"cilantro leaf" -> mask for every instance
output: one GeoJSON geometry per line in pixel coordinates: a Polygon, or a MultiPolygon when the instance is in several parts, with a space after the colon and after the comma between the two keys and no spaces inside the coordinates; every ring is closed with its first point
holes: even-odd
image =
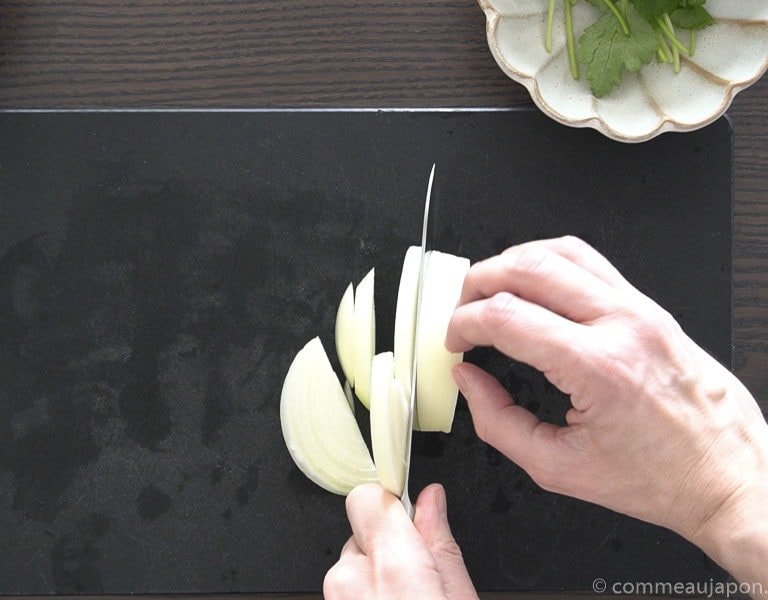
{"type": "Polygon", "coordinates": [[[604,12],[608,10],[608,9],[603,0],[586,0],[587,3],[597,8],[602,12],[604,12]]]}
{"type": "Polygon", "coordinates": [[[715,20],[711,15],[703,6],[697,5],[693,5],[689,3],[686,7],[677,9],[670,13],[670,19],[674,25],[683,29],[692,30],[699,30],[714,24],[715,20]]]}
{"type": "Polygon", "coordinates": [[[682,5],[681,0],[632,0],[633,5],[646,21],[653,22],[665,13],[670,13],[682,5]]]}
{"type": "Polygon", "coordinates": [[[622,82],[623,71],[637,72],[643,64],[650,63],[658,47],[658,39],[652,26],[641,16],[630,0],[617,0],[616,7],[624,16],[630,31],[629,35],[625,35],[617,18],[610,11],[603,14],[599,20],[587,28],[579,39],[579,60],[587,66],[587,78],[590,83],[593,95],[597,97],[603,97],[622,82]]]}
{"type": "MultiPolygon", "coordinates": [[[[579,79],[578,61],[587,66],[587,78],[596,97],[604,96],[621,83],[624,71],[634,72],[650,62],[656,54],[659,61],[672,63],[676,73],[680,70],[680,55],[692,56],[695,50],[696,31],[714,25],[716,21],[704,7],[706,0],[584,0],[599,11],[601,18],[585,29],[578,41],[578,51],[574,41],[573,20],[570,7],[578,0],[561,0],[564,4],[568,57],[573,78],[579,79]],[[688,30],[689,41],[687,46],[679,40],[676,30],[688,30]]],[[[549,0],[549,7],[545,43],[546,50],[551,52],[551,41],[555,0],[549,0]]]]}

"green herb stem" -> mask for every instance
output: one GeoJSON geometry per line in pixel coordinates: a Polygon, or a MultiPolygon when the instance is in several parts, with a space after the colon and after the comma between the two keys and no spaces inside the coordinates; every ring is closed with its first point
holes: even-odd
{"type": "Polygon", "coordinates": [[[547,18],[547,23],[545,41],[545,48],[547,52],[552,52],[552,37],[554,17],[555,7],[556,0],[549,0],[547,18]]]}
{"type": "MultiPolygon", "coordinates": [[[[573,79],[578,80],[583,72],[595,98],[600,98],[608,94],[621,83],[623,73],[636,71],[649,63],[668,64],[678,74],[686,57],[693,56],[696,49],[697,31],[715,24],[715,20],[703,6],[707,0],[585,0],[599,11],[598,17],[577,36],[574,30],[573,6],[580,0],[547,0],[546,28],[544,45],[548,53],[553,52],[556,14],[563,5],[566,43],[569,67],[573,79]]],[[[543,8],[544,0],[537,0],[543,8]]]]}
{"type": "Polygon", "coordinates": [[[657,31],[658,43],[658,52],[662,59],[662,62],[667,63],[673,63],[673,56],[669,46],[660,31],[657,31]]]}
{"type": "Polygon", "coordinates": [[[676,45],[672,47],[673,56],[674,72],[679,74],[680,70],[680,53],[676,45]]]}
{"type": "Polygon", "coordinates": [[[619,10],[611,0],[602,0],[606,6],[614,15],[618,21],[621,27],[624,34],[628,36],[630,33],[629,27],[627,22],[619,10]]]}
{"type": "Polygon", "coordinates": [[[675,34],[673,26],[668,13],[664,13],[663,17],[658,18],[657,21],[659,27],[672,45],[680,51],[689,56],[690,56],[690,49],[681,43],[675,34]]]}
{"type": "Polygon", "coordinates": [[[564,0],[568,53],[572,77],[577,80],[580,77],[575,47],[575,43],[573,27],[573,20],[571,6],[571,0],[564,0]]]}

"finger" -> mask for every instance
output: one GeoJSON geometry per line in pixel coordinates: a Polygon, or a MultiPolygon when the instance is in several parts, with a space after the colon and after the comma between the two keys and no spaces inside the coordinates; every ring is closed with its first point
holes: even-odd
{"type": "Polygon", "coordinates": [[[568,235],[561,237],[534,241],[514,246],[504,251],[504,253],[512,253],[517,252],[519,248],[536,245],[558,254],[615,288],[632,287],[616,267],[603,255],[590,245],[578,237],[568,235]]]}
{"type": "Polygon", "coordinates": [[[330,600],[358,600],[361,596],[361,591],[369,587],[372,576],[370,566],[366,557],[361,555],[343,556],[329,569],[323,580],[323,598],[330,600]]]}
{"type": "Polygon", "coordinates": [[[460,549],[451,532],[447,516],[447,505],[445,493],[443,487],[438,484],[432,484],[424,489],[418,497],[415,507],[414,525],[426,542],[435,561],[446,592],[446,596],[452,600],[476,600],[477,596],[473,585],[465,566],[460,549]]]}
{"type": "Polygon", "coordinates": [[[412,523],[401,503],[395,496],[388,492],[380,484],[363,484],[353,489],[348,495],[346,501],[347,516],[353,531],[353,536],[362,553],[368,555],[375,544],[377,536],[383,533],[396,538],[399,530],[408,535],[413,535],[412,523]]]}
{"type": "Polygon", "coordinates": [[[621,306],[622,292],[577,264],[541,245],[529,244],[512,248],[506,252],[475,264],[466,275],[460,298],[459,305],[490,297],[500,292],[508,292],[541,306],[570,320],[580,323],[588,323],[613,312],[621,306]]]}
{"type": "Polygon", "coordinates": [[[514,403],[511,397],[496,379],[482,369],[468,363],[460,363],[453,368],[454,378],[459,389],[467,400],[477,435],[484,441],[497,449],[527,472],[538,482],[552,467],[563,463],[565,458],[564,449],[559,439],[561,428],[552,424],[540,421],[533,413],[514,403]]]}
{"type": "Polygon", "coordinates": [[[493,346],[508,356],[533,366],[548,376],[556,370],[563,370],[577,360],[586,342],[585,337],[588,333],[585,326],[575,323],[540,306],[506,292],[500,292],[490,298],[472,302],[459,307],[454,311],[447,329],[445,345],[448,350],[454,352],[464,352],[475,346],[493,346]]]}
{"type": "Polygon", "coordinates": [[[341,557],[350,556],[364,556],[364,555],[353,535],[352,535],[347,541],[342,548],[340,555],[341,557]]]}

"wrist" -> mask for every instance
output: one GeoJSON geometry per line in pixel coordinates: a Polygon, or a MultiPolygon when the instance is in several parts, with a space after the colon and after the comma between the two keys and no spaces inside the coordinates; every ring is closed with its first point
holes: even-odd
{"type": "Polygon", "coordinates": [[[755,467],[745,479],[742,485],[731,493],[696,531],[686,537],[730,573],[738,582],[754,586],[753,598],[768,598],[768,574],[765,570],[768,560],[768,445],[764,436],[754,447],[755,467]]]}

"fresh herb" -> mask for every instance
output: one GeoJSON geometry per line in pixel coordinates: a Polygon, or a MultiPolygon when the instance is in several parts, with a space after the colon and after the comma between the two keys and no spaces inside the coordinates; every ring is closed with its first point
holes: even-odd
{"type": "MultiPolygon", "coordinates": [[[[573,79],[580,79],[579,63],[586,67],[586,76],[594,96],[602,97],[621,84],[624,72],[636,72],[655,58],[657,62],[671,64],[676,73],[681,70],[681,56],[692,57],[695,51],[696,31],[715,24],[715,20],[704,7],[706,0],[584,0],[599,9],[601,14],[597,21],[585,29],[581,36],[576,41],[573,29],[572,7],[578,0],[562,0],[564,7],[568,57],[573,79]],[[686,44],[678,36],[678,31],[688,31],[686,44]]],[[[552,50],[552,33],[556,0],[548,0],[548,9],[545,45],[548,52],[552,50]]]]}

